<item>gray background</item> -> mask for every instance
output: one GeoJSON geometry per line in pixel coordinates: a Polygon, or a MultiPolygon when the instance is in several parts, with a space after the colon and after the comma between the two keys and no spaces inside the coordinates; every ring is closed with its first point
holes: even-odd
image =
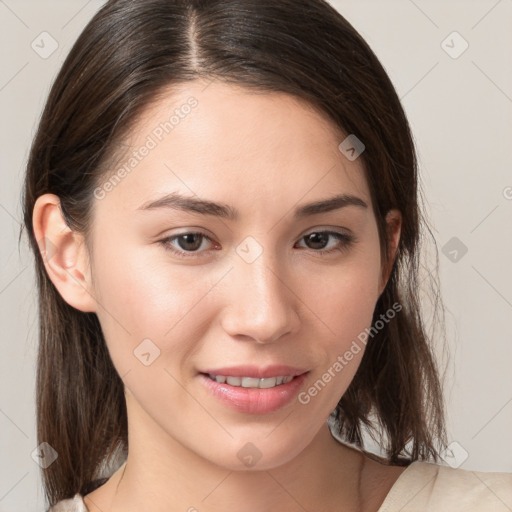
{"type": "MultiPolygon", "coordinates": [[[[448,410],[448,429],[453,451],[445,457],[449,465],[480,471],[512,471],[512,382],[510,366],[512,357],[512,239],[511,235],[512,199],[512,0],[435,1],[419,0],[343,0],[331,2],[364,37],[381,60],[396,87],[408,115],[416,141],[427,209],[439,250],[440,277],[446,312],[449,358],[445,387],[448,410]]],[[[36,447],[34,389],[37,330],[35,280],[25,237],[18,251],[17,239],[21,218],[20,189],[28,151],[51,82],[79,33],[103,2],[98,0],[0,0],[2,65],[0,71],[1,134],[3,167],[0,194],[0,223],[3,237],[0,248],[1,381],[0,392],[0,511],[44,510],[38,465],[30,457],[36,447]],[[41,32],[48,32],[59,46],[50,56],[51,39],[41,32]]],[[[441,345],[435,347],[443,361],[441,345]]]]}

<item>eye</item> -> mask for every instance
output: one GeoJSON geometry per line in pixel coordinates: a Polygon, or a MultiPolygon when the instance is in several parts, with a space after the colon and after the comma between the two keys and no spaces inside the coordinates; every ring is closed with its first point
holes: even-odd
{"type": "MultiPolygon", "coordinates": [[[[323,255],[345,250],[355,241],[355,237],[345,233],[326,230],[312,232],[300,238],[300,240],[307,240],[307,243],[314,247],[305,247],[310,249],[316,254],[323,255]],[[330,238],[339,242],[329,249],[325,249],[330,238]]],[[[189,232],[167,237],[159,241],[165,249],[180,257],[195,257],[197,253],[205,252],[198,250],[202,247],[205,240],[212,242],[211,238],[205,234],[200,232],[189,232]],[[173,243],[177,243],[178,247],[173,243]]]]}
{"type": "Polygon", "coordinates": [[[322,231],[318,231],[312,232],[302,237],[301,240],[307,240],[308,244],[313,245],[314,254],[324,255],[338,251],[342,251],[349,248],[350,246],[355,240],[354,236],[344,233],[326,230],[322,231]],[[338,241],[334,246],[328,249],[323,248],[328,245],[328,241],[329,237],[338,241]]]}
{"type": "Polygon", "coordinates": [[[208,236],[200,232],[189,232],[165,238],[160,241],[165,249],[181,257],[190,257],[196,255],[193,253],[199,252],[198,250],[203,244],[201,243],[205,240],[212,241],[208,236]],[[179,248],[177,249],[171,243],[177,240],[179,248]]]}

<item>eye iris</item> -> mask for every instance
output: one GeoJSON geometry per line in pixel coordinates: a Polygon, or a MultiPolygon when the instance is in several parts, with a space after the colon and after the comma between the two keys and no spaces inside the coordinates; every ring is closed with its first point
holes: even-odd
{"type": "Polygon", "coordinates": [[[177,238],[180,248],[187,251],[193,251],[198,249],[201,245],[202,239],[202,235],[197,233],[191,233],[187,234],[181,235],[177,238]],[[186,246],[180,241],[185,240],[185,245],[186,246]],[[196,243],[193,243],[194,238],[196,238],[196,243]],[[188,244],[192,244],[192,247],[186,245],[188,244]]]}
{"type": "Polygon", "coordinates": [[[325,233],[313,233],[309,235],[308,234],[307,238],[309,242],[313,242],[313,247],[311,248],[318,249],[323,249],[326,245],[328,240],[329,234],[325,233]],[[315,247],[316,243],[320,243],[321,247],[315,247]]]}

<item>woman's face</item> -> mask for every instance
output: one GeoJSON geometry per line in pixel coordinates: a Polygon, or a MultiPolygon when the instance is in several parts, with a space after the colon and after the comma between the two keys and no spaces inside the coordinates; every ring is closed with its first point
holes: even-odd
{"type": "MultiPolygon", "coordinates": [[[[127,153],[95,191],[91,262],[96,309],[114,365],[125,384],[130,428],[146,433],[145,439],[159,439],[158,447],[179,446],[224,467],[247,469],[247,455],[259,458],[256,469],[271,468],[292,459],[311,442],[349,385],[361,361],[365,346],[360,341],[350,360],[343,356],[371,323],[374,306],[384,286],[377,227],[361,159],[348,159],[338,147],[345,137],[327,120],[290,96],[276,93],[259,94],[224,84],[192,82],[174,90],[147,110],[131,134],[127,153]],[[263,370],[272,365],[290,365],[307,374],[285,388],[251,389],[218,385],[218,395],[211,391],[212,381],[202,373],[208,370],[251,365],[263,370]],[[341,195],[354,198],[333,207],[303,208],[341,195]],[[187,206],[187,200],[214,202],[223,206],[187,206]]],[[[269,373],[286,376],[292,372],[283,368],[269,373]]],[[[246,369],[241,372],[250,377],[254,370],[246,369]]]]}

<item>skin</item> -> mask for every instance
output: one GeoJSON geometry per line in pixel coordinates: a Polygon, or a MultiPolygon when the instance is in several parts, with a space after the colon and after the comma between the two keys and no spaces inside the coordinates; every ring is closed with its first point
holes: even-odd
{"type": "Polygon", "coordinates": [[[396,209],[388,213],[390,260],[381,262],[377,226],[361,158],[350,161],[337,148],[346,136],[330,120],[301,101],[280,93],[259,94],[227,84],[193,82],[172,89],[146,110],[130,134],[128,156],[143,145],[155,128],[193,95],[199,103],[141,162],[101,199],[94,198],[90,254],[81,235],[68,229],[61,215],[58,196],[47,194],[38,198],[32,217],[37,240],[50,239],[56,251],[45,263],[49,275],[62,297],[72,306],[98,315],[114,365],[125,385],[129,430],[129,455],[126,463],[101,487],[84,498],[90,512],[187,510],[212,511],[266,511],[342,510],[376,511],[404,468],[383,466],[331,436],[326,420],[349,385],[362,359],[364,348],[306,405],[295,400],[273,413],[254,415],[231,409],[210,395],[197,376],[201,369],[247,363],[262,366],[278,362],[311,370],[301,390],[310,388],[371,322],[375,305],[386,284],[400,235],[401,217],[396,209]],[[241,212],[237,221],[170,209],[137,210],[144,203],[174,191],[230,205],[241,212]],[[352,194],[364,200],[369,207],[350,206],[296,220],[291,215],[297,206],[339,194],[352,194]],[[147,367],[133,353],[144,339],[149,339],[160,349],[160,355],[147,367]],[[235,251],[246,237],[254,237],[263,253],[250,264],[235,251]],[[325,230],[354,234],[355,241],[347,246],[330,235],[321,246],[305,236],[325,230]],[[199,231],[208,236],[191,243],[177,237],[166,245],[192,255],[184,258],[165,249],[163,238],[199,231]],[[248,468],[236,454],[249,441],[262,453],[259,462],[248,468]],[[320,257],[317,250],[342,247],[320,257]]]}

